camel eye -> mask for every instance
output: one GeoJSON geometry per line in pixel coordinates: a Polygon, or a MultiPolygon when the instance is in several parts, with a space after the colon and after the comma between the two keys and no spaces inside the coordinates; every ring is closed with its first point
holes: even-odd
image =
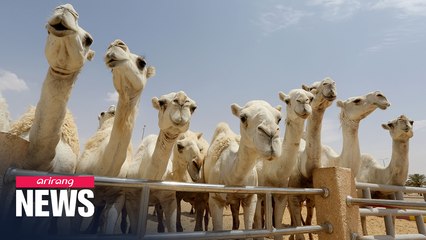
{"type": "Polygon", "coordinates": [[[409,121],[410,125],[413,125],[414,123],[415,122],[411,120],[409,121]]]}
{"type": "Polygon", "coordinates": [[[277,124],[279,124],[282,118],[280,116],[277,120],[277,124]]]}
{"type": "Polygon", "coordinates": [[[242,115],[241,114],[240,119],[242,123],[246,123],[247,119],[247,116],[246,115],[242,115]]]}
{"type": "Polygon", "coordinates": [[[141,70],[143,70],[145,68],[146,64],[146,63],[143,59],[139,58],[138,57],[136,61],[137,67],[141,70]]]}
{"type": "Polygon", "coordinates": [[[377,97],[385,97],[383,95],[379,93],[378,95],[377,93],[377,97]]]}
{"type": "Polygon", "coordinates": [[[180,153],[184,152],[183,151],[184,147],[182,144],[183,143],[177,143],[177,148],[180,153]]]}
{"type": "Polygon", "coordinates": [[[360,103],[361,101],[361,99],[357,98],[359,99],[355,99],[353,102],[356,104],[360,103]]]}
{"type": "Polygon", "coordinates": [[[83,44],[87,47],[92,45],[93,41],[93,39],[88,35],[86,35],[86,36],[83,42],[85,43],[83,44]]]}
{"type": "Polygon", "coordinates": [[[103,117],[105,114],[105,112],[101,112],[100,116],[103,117]]]}
{"type": "Polygon", "coordinates": [[[314,98],[315,97],[310,97],[309,100],[309,102],[312,102],[314,98]]]}

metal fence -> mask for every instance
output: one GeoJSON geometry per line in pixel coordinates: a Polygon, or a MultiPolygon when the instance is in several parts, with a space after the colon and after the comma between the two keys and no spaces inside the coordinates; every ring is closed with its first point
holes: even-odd
{"type": "Polygon", "coordinates": [[[421,188],[400,186],[376,184],[364,183],[356,183],[356,188],[362,191],[363,198],[353,198],[349,196],[347,198],[347,205],[357,205],[364,208],[360,208],[360,216],[365,219],[368,216],[376,216],[383,217],[386,231],[386,235],[370,235],[362,236],[357,234],[353,234],[352,239],[356,240],[381,239],[426,239],[426,230],[424,222],[424,216],[426,216],[426,202],[418,202],[404,200],[404,193],[414,193],[423,194],[424,200],[426,201],[426,188],[421,188]],[[413,216],[416,223],[419,234],[396,234],[394,226],[394,217],[408,217],[413,216]],[[376,191],[383,192],[390,194],[393,200],[371,199],[371,193],[376,191]]]}
{"type": "MultiPolygon", "coordinates": [[[[142,193],[141,196],[138,231],[136,235],[80,235],[81,239],[101,238],[104,239],[218,239],[241,238],[268,237],[272,237],[278,235],[286,235],[306,233],[332,232],[332,227],[330,223],[323,223],[318,225],[295,227],[290,227],[279,229],[275,229],[272,224],[272,194],[299,195],[320,195],[324,197],[328,196],[328,190],[324,188],[288,188],[254,187],[250,186],[242,187],[232,187],[223,185],[207,184],[183,183],[179,182],[155,181],[140,179],[114,178],[109,177],[95,176],[95,186],[102,186],[140,188],[142,193]],[[149,193],[153,189],[179,191],[202,192],[230,193],[239,194],[265,194],[265,229],[241,230],[217,231],[193,232],[161,233],[147,233],[147,219],[149,203],[149,193]]],[[[9,168],[4,177],[4,182],[9,185],[13,183],[16,176],[48,176],[63,175],[65,174],[57,173],[35,171],[13,168],[9,168]]],[[[9,198],[7,206],[13,204],[9,198]]]]}

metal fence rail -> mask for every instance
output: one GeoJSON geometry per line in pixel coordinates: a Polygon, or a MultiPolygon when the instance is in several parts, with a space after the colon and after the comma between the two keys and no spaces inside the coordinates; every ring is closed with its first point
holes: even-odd
{"type": "MultiPolygon", "coordinates": [[[[323,223],[319,225],[296,227],[291,227],[280,229],[274,229],[272,225],[272,194],[301,195],[320,195],[326,198],[330,192],[325,188],[284,188],[262,187],[247,186],[243,187],[236,187],[214,184],[202,184],[162,181],[156,181],[141,179],[115,178],[99,176],[95,176],[95,186],[105,186],[135,188],[141,188],[142,194],[140,208],[138,232],[138,236],[120,235],[102,236],[102,239],[124,239],[122,238],[137,239],[218,239],[258,237],[272,237],[278,235],[286,235],[302,233],[332,232],[332,227],[330,223],[323,223]],[[149,204],[149,194],[151,189],[178,191],[203,192],[232,193],[257,194],[265,194],[266,229],[240,230],[197,232],[163,233],[146,234],[147,217],[149,204]]],[[[48,176],[67,175],[67,174],[27,170],[15,168],[9,168],[6,173],[4,179],[4,184],[10,184],[14,182],[16,176],[48,176]]],[[[98,238],[100,236],[95,236],[81,235],[82,239],[98,238]]]]}
{"type": "Polygon", "coordinates": [[[426,202],[404,201],[404,193],[416,193],[423,194],[424,199],[426,200],[426,188],[422,188],[388,185],[364,183],[356,183],[356,188],[362,190],[363,198],[353,198],[349,196],[347,197],[346,201],[348,205],[358,205],[368,208],[360,208],[360,216],[365,219],[366,216],[379,216],[384,218],[384,220],[386,231],[386,235],[368,236],[360,236],[356,234],[353,235],[353,239],[363,240],[374,239],[426,239],[426,230],[423,216],[426,216],[426,202]],[[399,216],[414,216],[419,234],[396,234],[394,227],[394,218],[399,216]],[[375,199],[371,199],[371,191],[378,191],[393,194],[394,200],[375,199]],[[380,207],[378,208],[372,208],[374,207],[380,207]]]}

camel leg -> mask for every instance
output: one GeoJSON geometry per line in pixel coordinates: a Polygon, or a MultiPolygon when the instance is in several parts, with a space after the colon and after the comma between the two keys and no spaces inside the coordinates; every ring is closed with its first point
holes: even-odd
{"type": "MultiPolygon", "coordinates": [[[[313,212],[315,205],[314,199],[312,197],[308,197],[306,201],[307,213],[307,215],[305,225],[309,226],[313,224],[312,223],[313,212]]],[[[313,234],[311,233],[308,234],[310,240],[313,240],[313,234]]]]}
{"type": "MultiPolygon", "coordinates": [[[[275,201],[274,202],[274,211],[273,209],[275,228],[278,229],[279,229],[283,227],[282,222],[283,221],[283,217],[287,201],[287,196],[283,195],[279,195],[274,197],[275,201]]],[[[283,236],[282,235],[278,235],[273,238],[276,240],[282,240],[283,238],[283,236]]]]}
{"type": "Polygon", "coordinates": [[[232,229],[235,230],[239,229],[239,223],[240,225],[239,216],[240,202],[238,202],[230,204],[232,216],[232,229]]]}
{"type": "Polygon", "coordinates": [[[245,228],[246,230],[251,229],[252,229],[253,225],[254,216],[256,208],[257,200],[257,194],[253,194],[243,200],[242,204],[244,212],[244,220],[245,228]]]}
{"type": "Polygon", "coordinates": [[[368,235],[367,225],[366,222],[366,218],[365,216],[361,216],[361,221],[362,231],[364,236],[368,235]]]}
{"type": "MultiPolygon", "coordinates": [[[[253,229],[263,229],[263,220],[262,207],[263,197],[259,197],[258,195],[258,200],[256,204],[255,216],[254,217],[253,229]]],[[[258,238],[261,239],[263,238],[258,238]]]]}
{"type": "Polygon", "coordinates": [[[139,201],[140,196],[140,192],[139,194],[139,198],[137,197],[132,197],[131,199],[127,199],[126,202],[126,209],[128,209],[128,214],[130,222],[130,233],[135,234],[137,233],[139,216],[139,207],[140,199],[139,201]]]}
{"type": "Polygon", "coordinates": [[[223,230],[223,204],[222,204],[217,200],[212,197],[215,195],[210,194],[209,201],[209,207],[211,212],[213,227],[213,231],[218,231],[223,230]]]}
{"type": "MultiPolygon", "coordinates": [[[[293,227],[297,227],[302,225],[301,206],[299,200],[300,199],[296,196],[290,196],[289,199],[289,207],[291,218],[292,225],[293,227]]],[[[305,240],[303,234],[297,234],[295,239],[300,240],[305,240]]]]}
{"type": "Polygon", "coordinates": [[[158,204],[155,204],[153,214],[155,211],[155,216],[157,216],[157,232],[161,233],[165,232],[164,221],[164,215],[163,208],[160,203],[156,203],[158,204]]]}
{"type": "Polygon", "coordinates": [[[110,234],[114,233],[114,229],[116,228],[116,225],[125,203],[125,196],[126,195],[122,194],[117,197],[113,203],[108,203],[106,208],[105,209],[105,218],[104,231],[106,234],[110,234]]]}
{"type": "Polygon", "coordinates": [[[206,204],[204,208],[204,213],[205,211],[204,218],[204,223],[205,227],[204,230],[207,231],[208,231],[209,219],[209,208],[207,204],[206,204]]]}
{"type": "MultiPolygon", "coordinates": [[[[183,228],[181,222],[181,205],[182,195],[178,193],[176,195],[177,208],[176,219],[176,226],[177,232],[183,232],[183,228]]],[[[192,211],[192,207],[191,205],[191,209],[192,211]]]]}
{"type": "Polygon", "coordinates": [[[173,194],[173,198],[171,199],[169,199],[163,202],[161,202],[161,205],[163,209],[166,220],[166,225],[168,232],[176,232],[176,210],[177,206],[176,201],[175,194],[173,194]]]}

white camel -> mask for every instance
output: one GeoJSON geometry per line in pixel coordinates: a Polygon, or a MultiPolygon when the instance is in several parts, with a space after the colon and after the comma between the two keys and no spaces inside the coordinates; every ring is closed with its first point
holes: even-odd
{"type": "MultiPolygon", "coordinates": [[[[408,178],[409,158],[409,141],[413,134],[413,121],[408,118],[403,114],[395,119],[384,124],[381,126],[386,130],[388,130],[392,139],[392,154],[390,164],[386,167],[382,166],[374,157],[368,154],[361,154],[361,163],[359,171],[356,177],[356,181],[370,183],[392,185],[398,185],[403,186],[408,178]]],[[[365,217],[361,217],[362,227],[364,235],[368,235],[366,225],[366,221],[365,217]]],[[[378,193],[379,197],[389,198],[389,193],[378,193]]]]}
{"type": "MultiPolygon", "coordinates": [[[[164,177],[173,148],[180,134],[186,132],[189,128],[191,116],[197,107],[195,101],[188,97],[182,90],[178,92],[174,92],[164,95],[159,98],[155,97],[152,100],[153,106],[159,111],[158,116],[158,123],[160,130],[159,135],[150,135],[144,138],[133,158],[133,162],[129,166],[127,174],[127,178],[138,178],[154,180],[160,180],[164,177]]],[[[174,191],[170,198],[163,198],[164,191],[151,191],[150,198],[150,203],[160,203],[164,211],[166,219],[166,226],[169,232],[176,232],[176,197],[174,191]]],[[[132,233],[137,231],[138,217],[137,215],[140,201],[140,190],[131,190],[126,193],[126,208],[129,215],[131,228],[132,233]]]]}
{"type": "MultiPolygon", "coordinates": [[[[309,91],[315,95],[314,99],[311,103],[312,109],[312,114],[308,117],[305,138],[301,140],[298,159],[298,170],[302,176],[311,176],[314,168],[318,168],[320,166],[321,150],[322,146],[321,141],[321,133],[323,116],[327,108],[331,106],[336,97],[336,85],[334,80],[326,76],[323,80],[315,82],[310,85],[302,85],[302,88],[309,91]]],[[[310,226],[313,212],[313,199],[306,197],[307,207],[307,213],[306,224],[310,226]]],[[[291,196],[289,201],[295,201],[302,202],[305,200],[305,196],[291,196]]],[[[310,239],[313,237],[309,234],[310,239]]],[[[293,219],[292,222],[296,222],[293,219]]]]}
{"type": "MultiPolygon", "coordinates": [[[[321,151],[320,166],[316,163],[314,168],[319,167],[325,167],[338,166],[352,169],[353,173],[358,171],[360,158],[360,153],[358,137],[358,130],[360,121],[366,117],[378,108],[385,109],[390,106],[390,105],[385,96],[379,91],[375,91],[362,96],[352,97],[344,101],[337,101],[337,106],[341,108],[340,119],[342,128],[343,140],[343,147],[340,155],[334,152],[330,147],[323,145],[321,151]]],[[[307,165],[302,165],[298,168],[302,170],[291,175],[289,186],[292,187],[312,187],[312,176],[305,176],[302,169],[307,165]]],[[[296,226],[301,226],[300,200],[305,198],[302,196],[296,196],[290,198],[289,204],[292,217],[292,224],[296,226]]],[[[303,235],[298,235],[296,239],[304,239],[303,235]]],[[[310,203],[312,208],[315,203],[310,203]]],[[[307,161],[311,161],[309,158],[307,161]]]]}
{"type": "Polygon", "coordinates": [[[9,131],[11,122],[10,113],[8,109],[8,105],[5,99],[0,92],[0,132],[7,132],[9,131]]]}
{"type": "MultiPolygon", "coordinates": [[[[296,164],[300,141],[303,134],[305,120],[311,114],[312,110],[310,104],[314,97],[313,94],[302,89],[294,89],[286,96],[282,91],[279,94],[280,99],[286,103],[286,107],[285,132],[282,144],[281,156],[276,161],[258,161],[256,168],[259,181],[258,186],[284,187],[288,187],[288,178],[294,170],[296,164]]],[[[274,216],[275,228],[282,228],[282,220],[286,203],[287,197],[283,195],[274,195],[274,216]]],[[[261,195],[259,195],[257,203],[254,224],[254,228],[258,229],[262,228],[262,202],[265,198],[261,195]]],[[[282,236],[277,236],[276,239],[282,239],[282,236]]]]}
{"type": "MultiPolygon", "coordinates": [[[[138,109],[139,101],[141,95],[149,78],[155,75],[155,68],[151,66],[147,66],[146,60],[142,57],[132,53],[127,45],[121,40],[115,40],[108,47],[105,57],[105,64],[111,69],[113,77],[113,84],[118,93],[118,102],[115,111],[114,117],[106,120],[102,123],[102,127],[88,140],[78,162],[76,173],[92,174],[94,175],[114,177],[126,177],[126,169],[121,171],[124,162],[130,162],[132,158],[132,147],[130,142],[138,109]]],[[[97,205],[101,201],[105,201],[108,206],[107,211],[109,223],[107,221],[105,231],[109,233],[113,231],[116,221],[110,219],[117,219],[122,207],[113,203],[116,201],[123,204],[124,196],[120,196],[122,192],[119,188],[106,188],[102,187],[95,193],[97,205]]]]}
{"type": "MultiPolygon", "coordinates": [[[[222,184],[236,186],[258,186],[258,180],[255,164],[257,159],[273,160],[281,155],[281,142],[279,138],[279,126],[278,124],[281,119],[280,106],[275,108],[265,101],[259,100],[254,100],[248,102],[245,106],[241,107],[235,103],[231,105],[232,114],[240,119],[240,131],[241,137],[236,135],[225,122],[217,125],[204,165],[204,174],[205,182],[211,184],[222,184]]],[[[210,193],[209,203],[213,224],[213,230],[223,230],[223,208],[229,204],[238,206],[242,203],[244,214],[244,223],[246,229],[251,229],[253,224],[253,220],[257,199],[257,194],[228,194],[210,193]]]]}
{"type": "Polygon", "coordinates": [[[50,66],[43,84],[40,98],[35,110],[32,107],[29,112],[20,120],[12,125],[11,132],[29,141],[28,153],[26,159],[22,162],[14,164],[27,169],[70,173],[74,173],[79,152],[79,147],[77,131],[74,121],[71,114],[67,114],[67,110],[66,106],[76,79],[86,60],[91,60],[95,54],[89,48],[93,41],[92,36],[78,25],[78,15],[71,4],[66,4],[57,7],[54,11],[53,15],[50,17],[46,26],[48,34],[45,50],[45,55],[50,66]]]}

